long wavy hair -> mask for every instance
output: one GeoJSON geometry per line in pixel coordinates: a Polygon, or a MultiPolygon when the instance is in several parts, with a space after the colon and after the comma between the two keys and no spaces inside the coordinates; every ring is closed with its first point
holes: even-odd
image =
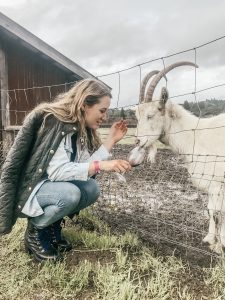
{"type": "Polygon", "coordinates": [[[96,130],[86,128],[85,123],[85,116],[83,110],[81,109],[83,105],[87,105],[90,107],[100,102],[100,98],[104,96],[108,96],[112,99],[112,96],[109,88],[101,82],[97,80],[93,79],[85,79],[78,82],[66,93],[60,94],[55,98],[53,102],[48,102],[42,103],[32,110],[32,112],[46,112],[43,124],[48,116],[53,115],[59,120],[63,122],[71,123],[75,123],[77,125],[79,132],[79,136],[85,140],[89,150],[92,151],[96,149],[100,146],[101,142],[100,138],[96,130]]]}

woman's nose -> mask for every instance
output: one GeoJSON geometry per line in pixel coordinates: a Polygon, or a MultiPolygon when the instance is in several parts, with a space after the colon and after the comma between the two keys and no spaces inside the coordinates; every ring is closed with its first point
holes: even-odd
{"type": "Polygon", "coordinates": [[[107,115],[105,112],[102,117],[103,120],[106,121],[108,116],[107,115]]]}

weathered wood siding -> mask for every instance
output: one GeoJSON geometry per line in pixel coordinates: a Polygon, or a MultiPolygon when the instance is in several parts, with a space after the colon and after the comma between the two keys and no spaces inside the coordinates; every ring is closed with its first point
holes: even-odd
{"type": "Polygon", "coordinates": [[[70,72],[60,68],[52,61],[42,54],[26,48],[22,43],[14,39],[7,39],[0,35],[0,41],[3,49],[4,49],[6,56],[8,68],[8,89],[10,126],[16,125],[20,125],[26,114],[29,111],[42,101],[49,101],[59,93],[63,92],[69,88],[69,86],[62,85],[62,86],[48,88],[48,86],[56,85],[74,81],[74,78],[70,72]],[[34,87],[40,87],[38,88],[32,88],[34,87]]]}

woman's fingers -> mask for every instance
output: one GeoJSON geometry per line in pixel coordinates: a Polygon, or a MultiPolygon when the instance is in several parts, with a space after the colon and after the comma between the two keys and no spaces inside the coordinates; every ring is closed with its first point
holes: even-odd
{"type": "Polygon", "coordinates": [[[121,166],[118,166],[114,168],[114,172],[115,171],[119,173],[123,173],[126,172],[126,169],[121,166]]]}
{"type": "Polygon", "coordinates": [[[100,164],[100,168],[101,170],[110,171],[115,171],[119,173],[129,171],[127,170],[131,170],[131,166],[128,161],[118,159],[120,160],[103,161],[102,160],[100,164]]]}
{"type": "Polygon", "coordinates": [[[121,133],[126,133],[128,129],[127,126],[127,124],[125,123],[120,123],[122,124],[118,124],[117,123],[116,128],[121,130],[123,132],[121,133]]]}
{"type": "Polygon", "coordinates": [[[121,130],[125,133],[126,133],[128,129],[129,128],[125,127],[121,130]]]}
{"type": "Polygon", "coordinates": [[[124,126],[127,127],[127,122],[125,120],[121,120],[119,121],[115,123],[114,123],[117,128],[123,128],[124,126]]]}
{"type": "Polygon", "coordinates": [[[118,160],[118,162],[117,160],[118,164],[117,166],[121,172],[124,172],[131,169],[131,166],[129,162],[124,160],[118,160]]]}

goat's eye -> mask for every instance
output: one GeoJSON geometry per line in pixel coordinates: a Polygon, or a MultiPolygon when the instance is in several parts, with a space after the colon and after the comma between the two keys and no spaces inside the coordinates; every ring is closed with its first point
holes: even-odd
{"type": "Polygon", "coordinates": [[[152,118],[151,114],[150,116],[149,114],[147,117],[148,120],[152,118]]]}

